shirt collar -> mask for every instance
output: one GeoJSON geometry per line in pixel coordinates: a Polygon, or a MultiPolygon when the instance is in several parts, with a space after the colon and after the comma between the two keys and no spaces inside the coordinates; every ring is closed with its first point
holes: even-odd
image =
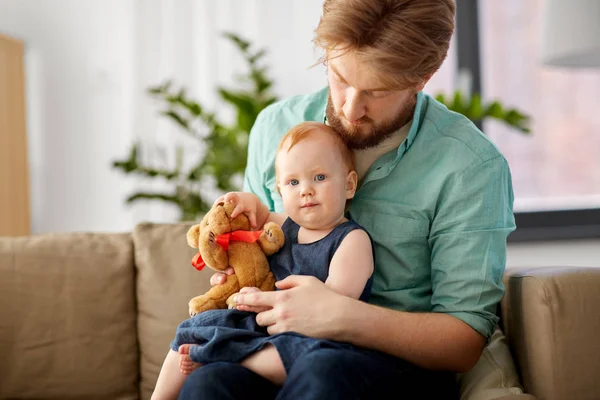
{"type": "Polygon", "coordinates": [[[426,108],[426,95],[421,91],[417,93],[417,98],[414,112],[411,127],[409,131],[405,142],[406,144],[406,148],[404,151],[408,150],[414,141],[420,129],[425,114],[426,108]]]}

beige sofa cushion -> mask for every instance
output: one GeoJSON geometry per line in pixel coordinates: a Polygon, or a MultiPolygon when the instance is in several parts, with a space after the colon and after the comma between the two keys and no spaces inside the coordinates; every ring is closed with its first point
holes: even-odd
{"type": "Polygon", "coordinates": [[[458,375],[458,381],[460,389],[460,400],[485,400],[498,399],[512,395],[519,395],[523,394],[523,390],[505,337],[501,330],[497,328],[490,339],[489,343],[484,350],[478,362],[471,370],[466,373],[458,375]]]}
{"type": "Polygon", "coordinates": [[[138,328],[141,362],[141,394],[143,399],[148,399],[154,388],[160,368],[169,349],[169,345],[180,322],[188,318],[188,303],[191,298],[207,291],[210,287],[209,280],[214,271],[207,268],[200,272],[192,268],[191,261],[197,251],[187,245],[186,234],[191,224],[156,224],[149,223],[138,225],[133,232],[137,272],[138,328]]]}
{"type": "Polygon", "coordinates": [[[138,397],[138,360],[135,313],[133,253],[131,235],[74,233],[70,234],[48,234],[24,238],[0,238],[0,303],[2,307],[0,322],[0,398],[79,399],[134,399],[138,397]]]}
{"type": "Polygon", "coordinates": [[[515,354],[525,390],[540,399],[549,400],[575,399],[580,400],[597,400],[600,396],[600,320],[598,308],[600,304],[600,268],[552,267],[510,270],[505,277],[506,294],[502,302],[502,317],[504,321],[504,331],[515,354]]]}

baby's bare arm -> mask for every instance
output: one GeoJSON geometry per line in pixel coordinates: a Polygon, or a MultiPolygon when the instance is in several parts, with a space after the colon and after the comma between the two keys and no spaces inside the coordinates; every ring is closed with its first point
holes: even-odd
{"type": "Polygon", "coordinates": [[[353,298],[358,299],[362,293],[369,278],[372,274],[374,269],[374,261],[371,241],[367,233],[359,228],[349,233],[344,239],[336,251],[330,264],[329,274],[325,283],[334,290],[339,293],[353,298]]]}

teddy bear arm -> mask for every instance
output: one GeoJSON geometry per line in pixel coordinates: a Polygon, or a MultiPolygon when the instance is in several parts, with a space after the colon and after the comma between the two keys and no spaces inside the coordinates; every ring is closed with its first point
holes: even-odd
{"type": "Polygon", "coordinates": [[[272,222],[268,222],[263,228],[263,232],[259,238],[258,242],[265,255],[269,256],[275,253],[283,246],[285,239],[284,234],[280,226],[272,222]]]}

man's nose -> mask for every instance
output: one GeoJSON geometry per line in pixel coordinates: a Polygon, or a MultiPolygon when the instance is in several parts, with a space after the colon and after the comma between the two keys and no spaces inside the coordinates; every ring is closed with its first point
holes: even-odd
{"type": "Polygon", "coordinates": [[[342,110],[347,120],[351,122],[359,120],[366,115],[366,106],[361,98],[361,92],[351,87],[347,89],[345,102],[342,110]]]}

